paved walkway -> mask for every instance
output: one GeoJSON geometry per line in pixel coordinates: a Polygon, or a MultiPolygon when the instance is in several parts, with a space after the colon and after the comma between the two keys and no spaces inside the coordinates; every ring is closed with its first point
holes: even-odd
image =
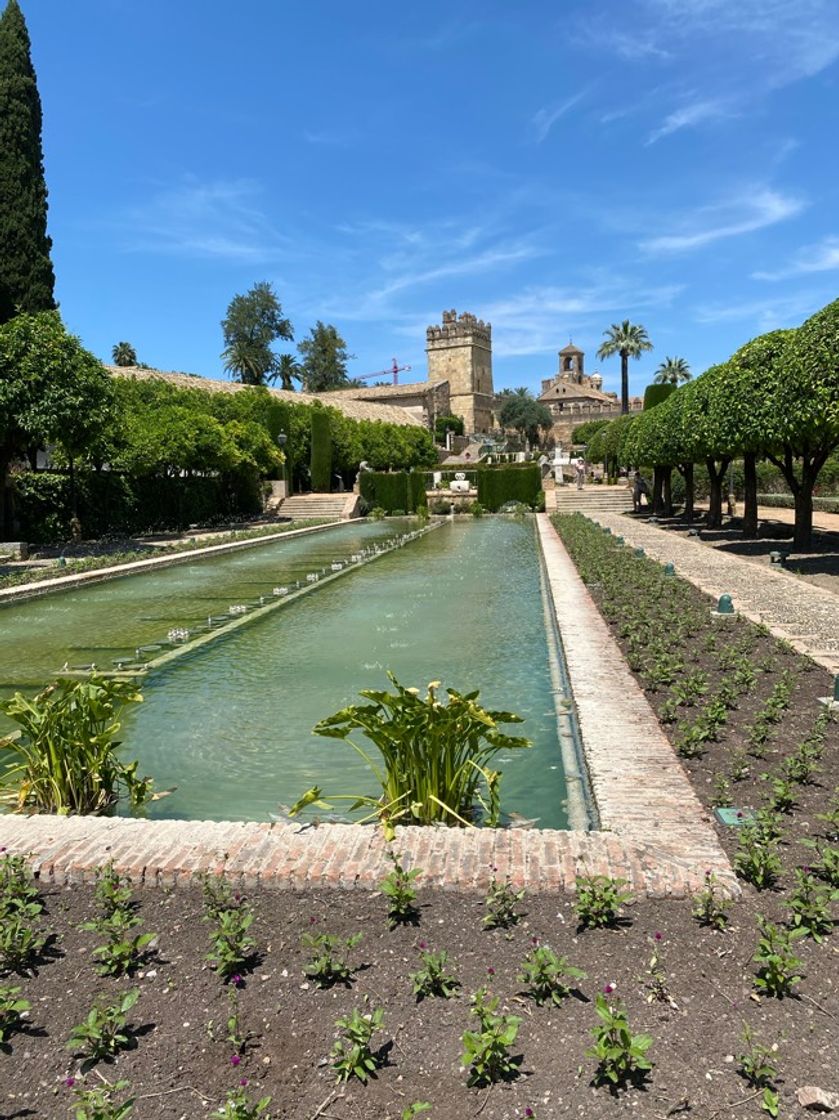
{"type": "Polygon", "coordinates": [[[591,515],[593,520],[623,537],[631,546],[642,547],[649,556],[662,562],[673,562],[678,573],[715,598],[724,593],[731,593],[736,609],[753,621],[763,623],[777,636],[785,639],[832,673],[839,673],[839,595],[798,579],[782,570],[763,568],[758,572],[752,562],[707,546],[698,541],[624,516],[600,512],[591,515]]]}

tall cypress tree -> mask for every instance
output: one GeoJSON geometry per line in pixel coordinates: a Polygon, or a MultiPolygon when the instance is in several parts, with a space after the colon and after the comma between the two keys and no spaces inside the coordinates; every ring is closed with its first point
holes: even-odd
{"type": "Polygon", "coordinates": [[[51,240],[47,234],[47,193],[44,175],[41,135],[42,113],[34,69],[31,60],[30,41],[24,18],[17,0],[9,0],[0,21],[0,323],[6,322],[19,311],[33,313],[54,309],[54,273],[50,258],[51,240]]]}

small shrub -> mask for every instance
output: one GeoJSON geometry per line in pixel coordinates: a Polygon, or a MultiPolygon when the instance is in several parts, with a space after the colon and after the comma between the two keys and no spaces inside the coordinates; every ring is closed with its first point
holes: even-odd
{"type": "Polygon", "coordinates": [[[777,841],[762,834],[759,825],[749,822],[741,827],[739,847],[735,853],[733,862],[736,873],[759,890],[769,889],[775,886],[782,871],[782,865],[777,852],[777,841]]]}
{"type": "Polygon", "coordinates": [[[722,931],[728,926],[729,914],[717,888],[716,877],[709,870],[705,875],[705,885],[702,889],[693,899],[694,907],[692,912],[695,919],[703,926],[722,931]]]}
{"type": "Polygon", "coordinates": [[[105,917],[81,925],[81,929],[94,931],[106,937],[106,943],[95,948],[92,955],[100,962],[97,968],[98,975],[118,977],[132,974],[143,962],[148,948],[158,935],[151,933],[138,934],[131,936],[130,931],[141,923],[139,918],[129,911],[118,910],[105,917]]]}
{"type": "Polygon", "coordinates": [[[732,752],[729,770],[729,774],[732,781],[739,782],[746,779],[749,775],[750,771],[750,767],[747,756],[744,751],[738,751],[732,752]]]}
{"type": "Polygon", "coordinates": [[[794,989],[803,977],[801,970],[803,963],[793,952],[793,942],[806,936],[806,931],[802,928],[786,930],[771,923],[762,916],[757,917],[760,935],[753,961],[759,965],[754,982],[756,988],[765,995],[780,998],[792,994],[794,989]]]}
{"type": "Polygon", "coordinates": [[[423,873],[418,869],[406,870],[402,865],[397,855],[389,848],[386,854],[393,865],[392,869],[378,887],[389,901],[388,920],[391,930],[400,924],[416,924],[420,915],[416,906],[417,892],[412,885],[423,873]]]}
{"type": "Polygon", "coordinates": [[[26,1016],[31,1009],[31,1002],[20,997],[21,987],[0,987],[0,1050],[8,1050],[9,1039],[25,1025],[26,1016]]]}
{"type": "Polygon", "coordinates": [[[447,999],[457,994],[460,984],[453,974],[447,972],[448,954],[444,949],[436,953],[425,948],[425,943],[420,943],[421,951],[421,968],[409,974],[413,987],[413,992],[419,1001],[426,997],[438,997],[447,999]]]}
{"type": "Polygon", "coordinates": [[[112,862],[97,869],[94,896],[104,915],[108,917],[118,912],[127,912],[131,910],[132,891],[130,882],[117,873],[112,862]]]}
{"type": "Polygon", "coordinates": [[[112,1085],[108,1084],[87,1089],[82,1085],[75,1085],[75,1078],[69,1078],[68,1083],[72,1081],[75,1100],[74,1109],[75,1120],[123,1120],[132,1112],[135,1098],[131,1097],[120,1102],[115,1099],[115,1095],[122,1095],[128,1088],[129,1084],[128,1080],[121,1080],[112,1085]]]}
{"type": "Polygon", "coordinates": [[[820,942],[832,933],[835,924],[832,915],[831,906],[839,900],[839,890],[819,881],[808,871],[795,868],[796,887],[788,897],[789,915],[788,924],[791,929],[801,929],[816,942],[820,942]]]}
{"type": "Polygon", "coordinates": [[[354,970],[340,953],[354,949],[361,941],[364,934],[358,933],[345,939],[325,933],[304,933],[301,937],[301,944],[315,951],[313,957],[304,967],[304,975],[315,982],[318,987],[325,989],[339,983],[349,987],[352,982],[354,970]]]}
{"type": "Polygon", "coordinates": [[[576,876],[575,885],[576,890],[575,909],[581,928],[602,928],[612,926],[617,922],[622,906],[631,901],[631,896],[620,889],[627,883],[622,879],[614,879],[604,875],[576,876]]]}
{"type": "Polygon", "coordinates": [[[832,841],[839,840],[839,787],[837,787],[829,802],[825,813],[817,814],[815,818],[824,823],[822,833],[828,841],[832,841]]]}
{"type": "Polygon", "coordinates": [[[738,1057],[739,1064],[738,1071],[752,1088],[762,1092],[761,1108],[774,1118],[779,1115],[779,1095],[774,1083],[777,1072],[777,1067],[771,1056],[777,1052],[777,1044],[768,1047],[756,1041],[748,1024],[744,1024],[743,1038],[748,1049],[738,1057]]]}
{"type": "Polygon", "coordinates": [[[377,506],[370,511],[370,518],[375,521],[381,521],[388,515],[384,508],[377,506]]]}
{"type": "Polygon", "coordinates": [[[345,1082],[355,1077],[365,1084],[370,1077],[375,1077],[381,1059],[370,1050],[370,1043],[373,1035],[382,1028],[384,1014],[382,1009],[376,1009],[363,1015],[355,1008],[349,1015],[339,1018],[335,1024],[341,1033],[333,1046],[331,1054],[333,1068],[336,1072],[338,1081],[345,1082]]]}
{"type": "Polygon", "coordinates": [[[212,875],[203,873],[198,876],[201,886],[204,914],[203,921],[217,921],[222,912],[239,909],[246,901],[239,892],[234,893],[232,886],[223,875],[212,875]]]}
{"type": "Polygon", "coordinates": [[[472,997],[472,1015],[478,1019],[479,1029],[474,1031],[466,1030],[462,1036],[463,1053],[460,1062],[469,1072],[467,1084],[471,1087],[479,1087],[514,1078],[519,1074],[520,1058],[511,1054],[510,1050],[516,1040],[522,1017],[498,1013],[499,997],[490,997],[486,988],[481,988],[472,997]]]}
{"type": "Polygon", "coordinates": [[[0,921],[0,974],[15,973],[22,975],[31,973],[40,959],[46,946],[48,938],[32,925],[28,917],[19,913],[13,913],[0,921]]]}
{"type": "Polygon", "coordinates": [[[810,861],[810,869],[814,875],[823,880],[832,887],[839,888],[839,848],[825,843],[818,839],[805,838],[800,842],[816,853],[816,858],[810,861]]]}
{"type": "Polygon", "coordinates": [[[624,1085],[629,1081],[642,1081],[653,1067],[646,1055],[653,1042],[652,1036],[644,1034],[632,1035],[622,1002],[612,996],[614,986],[606,985],[605,994],[598,994],[596,998],[596,1011],[601,1023],[590,1030],[595,1043],[585,1054],[598,1060],[594,1080],[596,1084],[624,1085]]]}
{"type": "Polygon", "coordinates": [[[517,979],[526,986],[526,993],[539,1007],[549,1001],[559,1006],[571,991],[569,981],[574,982],[588,978],[587,974],[569,964],[566,957],[559,957],[547,946],[536,946],[524,958],[517,979]]]}
{"type": "Polygon", "coordinates": [[[229,1090],[225,1101],[219,1109],[210,1115],[211,1120],[270,1120],[268,1110],[271,1100],[270,1095],[254,1101],[243,1086],[240,1086],[235,1089],[229,1090]]]}
{"type": "Polygon", "coordinates": [[[256,942],[248,933],[255,917],[252,908],[246,904],[242,904],[236,909],[219,911],[216,921],[216,926],[210,932],[211,949],[206,958],[215,968],[217,972],[223,979],[228,980],[232,975],[248,970],[254,957],[256,942]]]}
{"type": "Polygon", "coordinates": [[[502,884],[493,877],[485,901],[486,914],[483,919],[483,924],[486,929],[494,929],[499,928],[508,929],[517,924],[525,913],[516,909],[525,897],[525,889],[514,890],[508,877],[502,884]]]}
{"type": "Polygon", "coordinates": [[[24,857],[7,853],[0,857],[0,922],[15,914],[32,919],[42,912],[43,906],[31,872],[24,857]]]}
{"type": "Polygon", "coordinates": [[[730,782],[725,775],[719,773],[714,776],[711,803],[712,807],[729,807],[733,806],[733,801],[730,782]]]}
{"type": "Polygon", "coordinates": [[[667,1003],[676,1008],[670,992],[664,956],[664,938],[660,932],[656,932],[651,939],[652,953],[647,966],[645,984],[647,991],[647,1002],[659,1001],[667,1003]]]}
{"type": "Polygon", "coordinates": [[[484,514],[484,508],[479,501],[474,500],[469,507],[469,511],[474,518],[481,518],[484,514]]]}
{"type": "Polygon", "coordinates": [[[127,1015],[139,998],[139,990],[135,989],[126,993],[118,1004],[108,1006],[94,1005],[83,1022],[72,1029],[67,1048],[84,1059],[82,1069],[86,1071],[101,1060],[115,1057],[120,1051],[130,1048],[134,1042],[132,1033],[127,1024],[127,1015]]]}

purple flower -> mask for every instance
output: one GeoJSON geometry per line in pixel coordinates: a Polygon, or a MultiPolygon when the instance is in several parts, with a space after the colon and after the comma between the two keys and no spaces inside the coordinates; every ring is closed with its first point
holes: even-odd
{"type": "Polygon", "coordinates": [[[528,1106],[525,1108],[524,1117],[528,1120],[532,1120],[535,1116],[533,1109],[528,1106]]]}
{"type": "Polygon", "coordinates": [[[76,1078],[72,1076],[68,1076],[64,1081],[65,1087],[71,1088],[75,1086],[76,1082],[76,1078]]]}
{"type": "Polygon", "coordinates": [[[231,1055],[230,1061],[231,1065],[235,1067],[239,1066],[241,1061],[241,1057],[237,1054],[231,1055]]]}
{"type": "Polygon", "coordinates": [[[317,920],[318,919],[314,916],[310,916],[309,920],[309,924],[311,925],[316,924],[317,920]]]}
{"type": "Polygon", "coordinates": [[[659,942],[663,940],[663,936],[661,932],[657,931],[656,931],[654,935],[655,942],[659,942]]]}
{"type": "Polygon", "coordinates": [[[237,988],[244,986],[244,981],[243,977],[239,974],[233,974],[230,979],[231,984],[237,988]]]}
{"type": "Polygon", "coordinates": [[[248,1079],[244,1077],[240,1079],[239,1084],[241,1087],[245,1087],[249,1084],[248,1079]]]}
{"type": "Polygon", "coordinates": [[[487,970],[487,974],[491,976],[495,975],[495,969],[492,967],[488,967],[487,970]]]}
{"type": "Polygon", "coordinates": [[[607,983],[604,987],[603,991],[607,996],[613,993],[615,989],[615,984],[611,983],[607,983]]]}
{"type": "Polygon", "coordinates": [[[418,943],[418,948],[421,950],[425,950],[427,947],[428,943],[424,940],[420,940],[418,943]]]}

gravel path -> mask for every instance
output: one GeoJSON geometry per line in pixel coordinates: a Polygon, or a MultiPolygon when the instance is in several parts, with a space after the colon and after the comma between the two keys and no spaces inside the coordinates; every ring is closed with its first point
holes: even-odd
{"type": "Polygon", "coordinates": [[[619,514],[599,512],[591,518],[621,536],[630,545],[643,548],[649,556],[662,562],[672,562],[679,574],[710,595],[731,594],[736,608],[751,620],[765,624],[775,635],[786,639],[832,673],[839,673],[839,595],[797,579],[783,570],[763,569],[757,573],[754,564],[742,558],[707,547],[703,544],[619,514]]]}

